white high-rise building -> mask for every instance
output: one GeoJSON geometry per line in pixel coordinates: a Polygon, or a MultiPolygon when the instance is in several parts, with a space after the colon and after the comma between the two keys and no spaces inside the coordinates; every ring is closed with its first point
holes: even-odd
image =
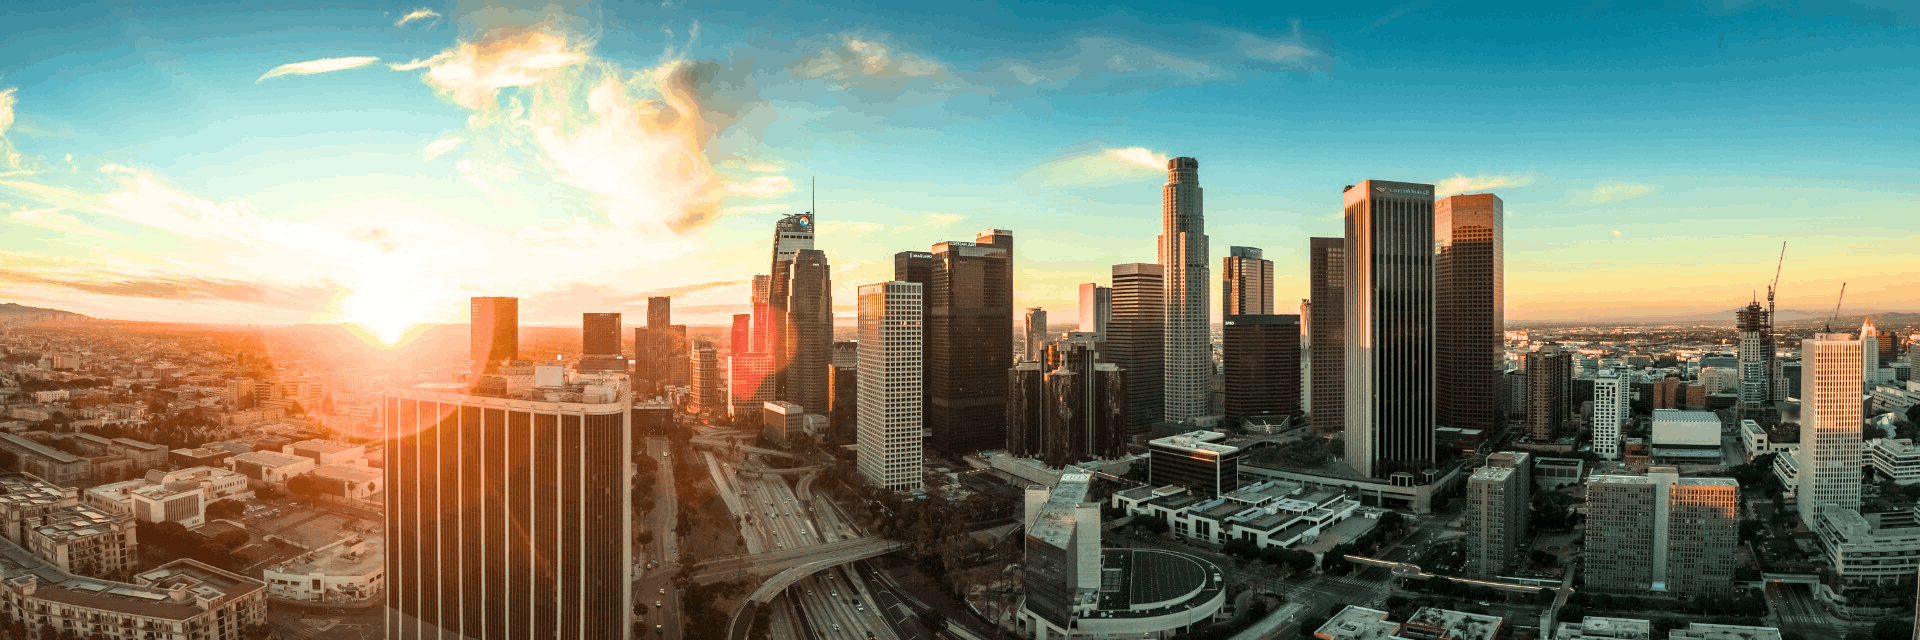
{"type": "Polygon", "coordinates": [[[1606,368],[1598,373],[1594,386],[1592,440],[1593,452],[1609,460],[1619,459],[1620,452],[1622,423],[1630,417],[1631,386],[1632,376],[1606,368]]]}
{"type": "Polygon", "coordinates": [[[1208,238],[1205,234],[1201,187],[1197,178],[1198,161],[1190,157],[1178,157],[1168,161],[1168,180],[1163,187],[1163,229],[1159,239],[1159,261],[1164,273],[1164,311],[1163,417],[1169,421],[1187,421],[1207,414],[1210,399],[1209,379],[1214,370],[1210,342],[1210,291],[1208,238]]]}
{"type": "Polygon", "coordinates": [[[1105,341],[1108,326],[1112,319],[1113,305],[1113,291],[1111,287],[1103,287],[1093,283],[1084,283],[1079,286],[1078,313],[1078,332],[1096,334],[1096,341],[1105,341]]]}
{"type": "Polygon", "coordinates": [[[1848,339],[1847,334],[1821,333],[1802,341],[1801,417],[1797,503],[1802,522],[1814,523],[1822,509],[1828,505],[1857,510],[1860,506],[1861,446],[1861,341],[1848,339]]]}
{"type": "Polygon", "coordinates": [[[891,491],[915,491],[921,489],[923,409],[922,306],[923,286],[917,282],[891,281],[858,287],[857,465],[862,474],[875,485],[891,491]]]}

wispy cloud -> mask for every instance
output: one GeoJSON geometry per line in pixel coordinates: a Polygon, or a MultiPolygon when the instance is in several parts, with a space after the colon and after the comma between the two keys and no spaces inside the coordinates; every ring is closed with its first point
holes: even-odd
{"type": "Polygon", "coordinates": [[[425,150],[425,159],[430,161],[455,149],[465,142],[464,138],[456,137],[450,137],[437,140],[429,144],[425,150]]]}
{"type": "Polygon", "coordinates": [[[790,205],[779,203],[766,203],[764,204],[735,206],[725,208],[722,213],[729,214],[743,214],[766,213],[782,211],[791,209],[790,205]]]}
{"type": "Polygon", "coordinates": [[[71,215],[62,213],[56,208],[19,209],[9,214],[8,218],[18,223],[39,227],[68,234],[73,234],[108,240],[125,240],[124,236],[93,228],[71,215]]]}
{"type": "Polygon", "coordinates": [[[9,87],[0,90],[0,162],[4,162],[6,167],[17,169],[20,165],[20,155],[6,138],[6,134],[15,122],[15,106],[17,102],[17,88],[9,87]]]}
{"type": "Polygon", "coordinates": [[[440,18],[441,14],[428,8],[418,8],[406,14],[394,23],[394,27],[403,27],[409,23],[416,21],[427,20],[432,20],[440,18]]]}
{"type": "Polygon", "coordinates": [[[1016,178],[1016,182],[1038,187],[1085,187],[1132,180],[1139,180],[1165,174],[1168,158],[1168,154],[1141,147],[1106,147],[1059,156],[1029,169],[1016,178]]]}
{"type": "Polygon", "coordinates": [[[1535,183],[1535,175],[1531,173],[1509,174],[1490,174],[1483,173],[1472,176],[1456,174],[1452,177],[1435,182],[1435,196],[1440,197],[1464,193],[1478,192],[1525,187],[1535,183]]]}
{"type": "Polygon", "coordinates": [[[1593,189],[1569,191],[1569,199],[1577,203],[1597,204],[1635,199],[1655,193],[1659,189],[1657,185],[1642,183],[1618,182],[1599,182],[1593,189]]]}
{"type": "Polygon", "coordinates": [[[363,67],[377,62],[380,58],[368,56],[328,58],[278,65],[256,79],[256,83],[262,82],[268,79],[289,75],[309,75],[327,73],[363,67]]]}

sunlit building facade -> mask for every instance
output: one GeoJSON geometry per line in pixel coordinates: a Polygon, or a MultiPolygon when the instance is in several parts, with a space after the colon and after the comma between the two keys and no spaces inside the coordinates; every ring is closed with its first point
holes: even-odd
{"type": "Polygon", "coordinates": [[[1197,160],[1188,156],[1168,160],[1168,179],[1163,188],[1163,217],[1159,245],[1159,264],[1163,271],[1164,301],[1162,418],[1171,421],[1188,421],[1207,415],[1209,406],[1209,380],[1214,371],[1211,353],[1209,252],[1197,160]]]}
{"type": "Polygon", "coordinates": [[[1862,341],[1849,339],[1845,334],[1822,333],[1803,340],[1801,344],[1802,382],[1799,461],[1797,477],[1796,503],[1802,522],[1814,523],[1823,509],[1829,506],[1858,510],[1860,506],[1862,387],[1862,341]]]}
{"type": "Polygon", "coordinates": [[[472,297],[470,301],[470,357],[473,364],[471,371],[477,375],[496,374],[502,362],[518,360],[518,316],[517,297],[472,297]]]}
{"type": "Polygon", "coordinates": [[[1490,193],[1451,196],[1437,200],[1434,205],[1437,252],[1434,259],[1436,344],[1436,419],[1441,426],[1465,429],[1496,429],[1503,424],[1496,417],[1498,380],[1504,369],[1504,201],[1490,193]]]}
{"type": "Polygon", "coordinates": [[[1345,462],[1363,475],[1383,478],[1395,473],[1419,473],[1434,464],[1435,444],[1434,204],[1433,185],[1367,180],[1345,190],[1345,370],[1345,462]]]}
{"type": "Polygon", "coordinates": [[[922,441],[922,286],[917,283],[895,281],[861,286],[858,290],[858,340],[856,444],[858,470],[874,485],[890,491],[913,491],[921,489],[922,441]]]}

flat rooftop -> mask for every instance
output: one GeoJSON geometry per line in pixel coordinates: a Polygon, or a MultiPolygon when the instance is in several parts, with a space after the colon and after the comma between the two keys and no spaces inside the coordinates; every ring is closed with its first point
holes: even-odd
{"type": "Polygon", "coordinates": [[[1086,501],[1091,482],[1092,475],[1069,466],[1056,485],[1051,489],[1047,500],[1041,508],[1028,534],[1058,548],[1066,548],[1071,540],[1076,524],[1076,507],[1086,501]]]}
{"type": "Polygon", "coordinates": [[[368,574],[382,566],[385,556],[385,538],[381,535],[368,535],[344,539],[293,558],[274,566],[270,570],[279,573],[294,575],[307,575],[352,576],[368,574]]]}
{"type": "Polygon", "coordinates": [[[1240,447],[1224,444],[1225,434],[1211,431],[1193,431],[1183,434],[1169,436],[1149,441],[1150,448],[1156,446],[1170,449],[1217,455],[1231,454],[1240,451],[1240,447]]]}
{"type": "Polygon", "coordinates": [[[1333,640],[1390,640],[1399,629],[1400,624],[1386,620],[1387,612],[1352,605],[1348,605],[1314,632],[1316,636],[1333,640]]]}
{"type": "Polygon", "coordinates": [[[1458,640],[1492,640],[1497,637],[1503,625],[1503,619],[1499,616],[1476,614],[1430,607],[1422,607],[1406,621],[1406,627],[1438,630],[1438,636],[1458,640]]]}
{"type": "Polygon", "coordinates": [[[128,517],[109,513],[91,505],[79,504],[48,514],[43,525],[34,529],[39,534],[58,541],[65,541],[90,538],[98,535],[111,533],[116,521],[128,517]]]}
{"type": "Polygon", "coordinates": [[[0,473],[0,504],[12,508],[56,505],[65,499],[65,490],[57,486],[25,473],[0,473]]]}
{"type": "Polygon", "coordinates": [[[311,459],[305,457],[270,451],[256,451],[246,453],[236,454],[231,460],[253,463],[268,467],[281,467],[304,463],[313,463],[311,459]]]}
{"type": "Polygon", "coordinates": [[[1102,585],[1096,609],[1082,617],[1108,619],[1157,617],[1192,608],[1210,601],[1225,585],[1218,567],[1203,559],[1183,553],[1151,549],[1103,549],[1102,554],[1102,585]]]}

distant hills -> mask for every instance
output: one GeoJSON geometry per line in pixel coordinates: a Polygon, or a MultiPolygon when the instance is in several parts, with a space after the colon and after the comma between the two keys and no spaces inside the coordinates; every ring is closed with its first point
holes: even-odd
{"type": "Polygon", "coordinates": [[[0,322],[26,322],[92,320],[87,316],[62,310],[31,307],[15,303],[0,304],[0,322]]]}
{"type": "MultiPolygon", "coordinates": [[[[1738,309],[1728,309],[1720,312],[1674,315],[1624,316],[1597,318],[1576,321],[1570,320],[1537,321],[1509,320],[1508,325],[1531,326],[1591,324],[1701,324],[1734,326],[1738,309]]],[[[1879,327],[1897,327],[1920,322],[1920,313],[1891,311],[1878,309],[1856,310],[1844,309],[1833,326],[1858,328],[1866,316],[1872,316],[1879,327]]],[[[1776,327],[1816,327],[1826,323],[1832,316],[1832,310],[1777,309],[1776,327]]]]}

